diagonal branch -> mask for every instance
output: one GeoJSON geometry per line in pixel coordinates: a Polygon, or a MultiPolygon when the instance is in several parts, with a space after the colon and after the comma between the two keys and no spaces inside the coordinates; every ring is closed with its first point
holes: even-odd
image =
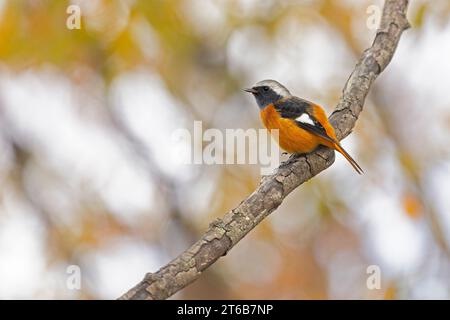
{"type": "MultiPolygon", "coordinates": [[[[203,271],[224,255],[248,233],[281,204],[285,197],[300,185],[327,168],[334,162],[334,151],[321,146],[314,152],[304,155],[294,155],[272,175],[263,177],[258,188],[236,208],[227,213],[224,217],[213,222],[202,238],[172,261],[155,273],[150,273],[139,283],[119,299],[166,299],[197,279],[203,271]]],[[[363,108],[365,99],[373,82],[389,63],[392,58],[403,31],[409,27],[406,15],[408,0],[385,0],[381,23],[372,46],[363,53],[345,86],[339,103],[331,116],[330,121],[336,130],[337,137],[341,140],[350,134],[363,108]]]]}

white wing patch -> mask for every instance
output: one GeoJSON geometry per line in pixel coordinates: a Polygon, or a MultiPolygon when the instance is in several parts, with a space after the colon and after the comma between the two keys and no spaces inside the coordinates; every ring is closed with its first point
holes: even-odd
{"type": "Polygon", "coordinates": [[[307,113],[303,113],[302,115],[297,118],[296,117],[296,121],[309,124],[314,126],[315,124],[313,120],[311,118],[307,113]]]}

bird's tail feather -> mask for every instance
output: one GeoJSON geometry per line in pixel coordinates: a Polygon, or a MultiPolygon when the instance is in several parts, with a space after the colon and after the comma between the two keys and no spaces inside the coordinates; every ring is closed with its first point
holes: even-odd
{"type": "Polygon", "coordinates": [[[333,146],[335,149],[336,150],[342,154],[353,167],[357,172],[359,174],[363,174],[364,172],[357,162],[348,154],[338,142],[335,142],[333,146]]]}

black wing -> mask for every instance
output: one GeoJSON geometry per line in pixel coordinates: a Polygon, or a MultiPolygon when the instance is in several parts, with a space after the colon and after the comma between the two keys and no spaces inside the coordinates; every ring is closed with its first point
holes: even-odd
{"type": "Polygon", "coordinates": [[[283,99],[275,103],[274,106],[275,108],[283,118],[291,119],[301,128],[307,131],[323,138],[331,142],[335,142],[332,138],[328,136],[324,127],[320,123],[313,115],[313,104],[307,101],[297,97],[290,97],[287,99],[283,99]]]}

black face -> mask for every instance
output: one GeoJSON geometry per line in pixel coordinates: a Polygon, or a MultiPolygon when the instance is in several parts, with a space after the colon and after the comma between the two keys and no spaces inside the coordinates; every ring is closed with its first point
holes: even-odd
{"type": "Polygon", "coordinates": [[[279,100],[282,99],[282,96],[273,90],[271,87],[267,86],[256,86],[249,89],[245,89],[245,91],[253,94],[257,102],[258,106],[262,109],[264,108],[270,104],[274,103],[279,100]]]}

